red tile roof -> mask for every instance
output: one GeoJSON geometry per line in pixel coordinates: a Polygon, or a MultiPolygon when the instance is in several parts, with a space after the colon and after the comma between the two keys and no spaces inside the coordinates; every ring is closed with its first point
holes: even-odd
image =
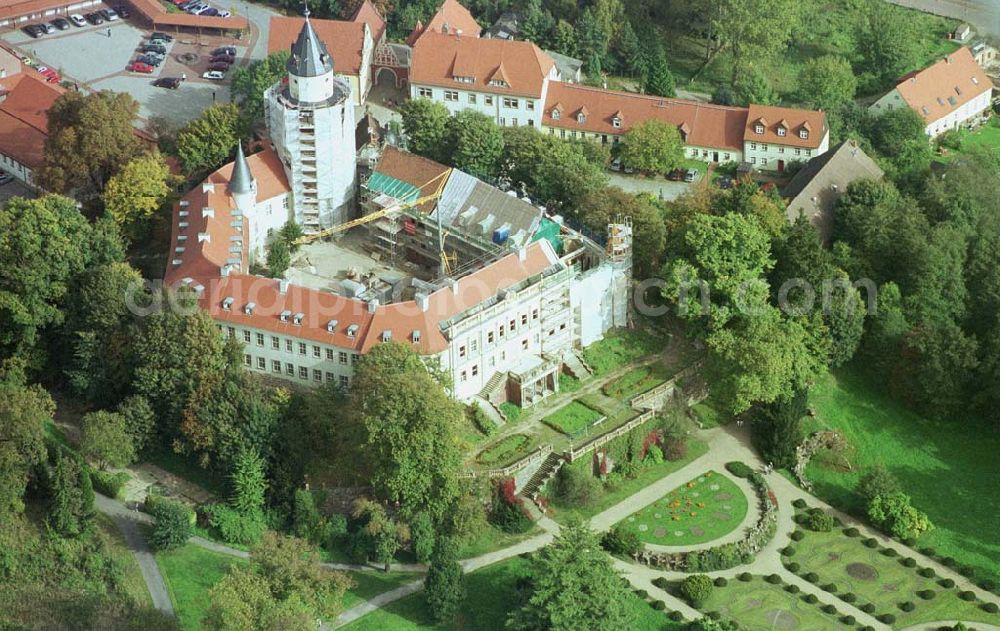
{"type": "Polygon", "coordinates": [[[421,34],[430,32],[456,34],[457,33],[467,37],[480,37],[481,27],[469,11],[456,0],[445,0],[423,30],[421,34]]]}
{"type": "Polygon", "coordinates": [[[993,83],[976,62],[969,48],[963,47],[923,70],[905,76],[896,88],[903,100],[928,123],[935,121],[949,114],[984,92],[992,91],[993,83]]]}
{"type": "Polygon", "coordinates": [[[372,38],[376,43],[380,41],[386,30],[386,23],[383,17],[370,0],[366,0],[358,7],[351,21],[358,23],[362,22],[367,23],[372,34],[372,38]]]}
{"type": "Polygon", "coordinates": [[[687,134],[686,144],[711,148],[743,150],[743,130],[746,119],[746,109],[595,88],[562,82],[550,82],[542,122],[543,126],[605,134],[624,134],[635,124],[652,119],[675,125],[687,134]],[[615,128],[612,121],[617,115],[621,121],[621,128],[615,128]],[[582,111],[587,119],[581,124],[576,117],[582,111]],[[552,113],[556,109],[560,110],[559,119],[553,118],[552,113]]]}
{"type": "MultiPolygon", "coordinates": [[[[384,150],[374,171],[391,177],[419,188],[421,198],[434,193],[441,184],[442,176],[450,168],[432,160],[387,145],[384,150]]],[[[436,203],[430,200],[418,208],[421,212],[431,213],[436,203]]]]}
{"type": "Polygon", "coordinates": [[[441,34],[428,32],[419,38],[413,48],[410,75],[410,82],[414,84],[431,85],[484,92],[541,98],[545,78],[554,66],[554,61],[532,42],[495,39],[481,39],[473,37],[441,34]],[[509,84],[507,88],[490,85],[491,79],[503,79],[509,84]],[[473,78],[473,83],[455,81],[456,76],[473,78]]]}
{"type": "Polygon", "coordinates": [[[67,3],[63,0],[0,0],[0,19],[10,18],[28,14],[41,13],[48,9],[52,9],[65,6],[67,3]]]}
{"type": "Polygon", "coordinates": [[[42,165],[44,161],[44,146],[47,136],[47,111],[64,90],[56,85],[47,83],[32,69],[25,68],[22,72],[10,77],[0,80],[0,94],[4,95],[0,105],[0,152],[33,169],[42,165]]]}
{"type": "MultiPolygon", "coordinates": [[[[246,18],[235,13],[228,18],[193,15],[185,13],[168,13],[164,5],[157,0],[128,0],[129,4],[137,11],[153,22],[155,28],[168,27],[197,27],[224,30],[244,30],[248,28],[248,23],[246,18]]],[[[62,1],[59,6],[66,5],[62,1]]]]}
{"type": "MultiPolygon", "coordinates": [[[[335,73],[358,76],[363,62],[362,58],[364,41],[364,21],[353,22],[317,19],[310,19],[311,24],[333,59],[335,73]]],[[[304,17],[285,17],[275,16],[270,19],[268,42],[268,54],[281,50],[288,50],[296,39],[304,23],[304,17]]]]}
{"type": "Polygon", "coordinates": [[[827,132],[825,113],[817,111],[760,105],[750,105],[744,133],[744,140],[750,142],[774,143],[789,146],[813,149],[818,148],[827,132]],[[759,122],[765,128],[762,134],[756,133],[756,127],[759,122]],[[804,129],[808,132],[808,137],[804,139],[798,134],[804,129]],[[779,135],[778,131],[784,125],[785,135],[779,135]]]}

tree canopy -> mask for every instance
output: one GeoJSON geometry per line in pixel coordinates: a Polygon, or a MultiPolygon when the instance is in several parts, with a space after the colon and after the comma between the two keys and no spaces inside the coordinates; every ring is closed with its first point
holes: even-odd
{"type": "Polygon", "coordinates": [[[190,175],[198,172],[211,171],[218,168],[228,161],[236,149],[238,140],[245,139],[246,133],[239,108],[234,104],[218,104],[205,109],[199,117],[190,121],[177,133],[177,151],[185,172],[190,175]]]}
{"type": "Polygon", "coordinates": [[[642,172],[648,173],[665,174],[679,166],[683,158],[684,145],[677,127],[657,120],[647,120],[635,125],[624,135],[619,155],[623,164],[630,166],[642,172]]]}

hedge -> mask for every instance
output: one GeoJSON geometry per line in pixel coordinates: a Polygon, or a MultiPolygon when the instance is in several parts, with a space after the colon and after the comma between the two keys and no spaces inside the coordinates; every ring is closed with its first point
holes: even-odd
{"type": "Polygon", "coordinates": [[[799,586],[795,584],[789,584],[785,586],[785,590],[790,593],[795,594],[799,592],[800,590],[799,586]]]}
{"type": "Polygon", "coordinates": [[[738,579],[743,582],[747,582],[751,581],[753,577],[750,573],[746,572],[743,572],[738,575],[738,579]]]}
{"type": "MultiPolygon", "coordinates": [[[[149,514],[154,514],[160,504],[172,502],[178,502],[175,499],[155,494],[148,494],[142,506],[143,511],[149,514]]],[[[183,502],[179,502],[186,510],[189,522],[192,527],[196,525],[197,517],[195,510],[183,502]]]]}
{"type": "Polygon", "coordinates": [[[894,623],[896,619],[894,614],[889,613],[878,615],[877,619],[882,622],[886,624],[890,624],[890,625],[894,623]]]}
{"type": "Polygon", "coordinates": [[[799,564],[795,562],[791,562],[786,565],[786,567],[789,571],[793,573],[797,573],[800,569],[800,565],[799,564]]]}
{"type": "Polygon", "coordinates": [[[898,556],[898,552],[893,548],[887,548],[882,551],[882,554],[888,557],[894,557],[898,556]]]}
{"type": "Polygon", "coordinates": [[[848,592],[840,596],[841,600],[848,603],[852,603],[856,601],[857,597],[853,592],[848,592]]]}
{"type": "Polygon", "coordinates": [[[718,577],[713,580],[715,587],[723,587],[727,586],[728,582],[726,578],[724,577],[718,577]]]}
{"type": "Polygon", "coordinates": [[[824,591],[834,594],[838,591],[838,586],[833,583],[829,583],[821,586],[824,591]]]}
{"type": "Polygon", "coordinates": [[[981,608],[987,612],[993,614],[1000,612],[1000,607],[995,603],[992,602],[982,603],[981,608]]]}
{"type": "Polygon", "coordinates": [[[753,472],[752,468],[742,462],[736,461],[732,461],[725,464],[725,468],[733,475],[742,478],[749,478],[753,472]]]}
{"type": "Polygon", "coordinates": [[[814,604],[818,602],[818,598],[815,594],[809,593],[803,596],[804,601],[810,604],[814,604]]]}
{"type": "Polygon", "coordinates": [[[935,591],[928,589],[920,590],[916,593],[919,597],[925,600],[932,600],[935,596],[935,591]]]}
{"type": "Polygon", "coordinates": [[[855,537],[859,536],[860,532],[856,527],[849,527],[842,532],[849,537],[855,537]]]}
{"type": "Polygon", "coordinates": [[[792,505],[797,509],[803,509],[807,507],[807,504],[805,500],[801,498],[793,500],[792,505]]]}
{"type": "Polygon", "coordinates": [[[855,616],[850,615],[846,615],[841,618],[842,623],[848,626],[854,626],[856,622],[855,616]]]}
{"type": "Polygon", "coordinates": [[[922,577],[927,578],[934,578],[936,574],[932,568],[926,567],[928,568],[921,568],[918,572],[922,577]]]}
{"type": "Polygon", "coordinates": [[[807,581],[811,583],[816,583],[819,579],[819,575],[814,572],[810,572],[805,574],[803,578],[807,581]]]}
{"type": "Polygon", "coordinates": [[[960,598],[965,601],[970,602],[975,601],[976,597],[973,591],[962,591],[958,594],[960,598]]]}
{"type": "Polygon", "coordinates": [[[871,614],[876,610],[876,606],[872,603],[865,603],[858,608],[866,613],[871,614]]]}
{"type": "Polygon", "coordinates": [[[782,581],[780,575],[775,573],[767,576],[766,579],[767,582],[773,584],[780,584],[782,581]]]}
{"type": "Polygon", "coordinates": [[[105,471],[93,470],[92,468],[90,475],[93,487],[96,491],[108,497],[122,501],[124,500],[125,492],[125,487],[131,478],[127,473],[123,472],[114,473],[105,471]]]}
{"type": "Polygon", "coordinates": [[[669,586],[669,582],[666,578],[661,576],[656,578],[652,580],[652,584],[657,587],[661,589],[666,590],[669,586]]]}
{"type": "Polygon", "coordinates": [[[653,602],[651,606],[654,610],[661,611],[666,611],[666,604],[663,600],[658,600],[653,602]]]}
{"type": "Polygon", "coordinates": [[[904,601],[898,605],[901,610],[906,612],[910,612],[914,610],[916,605],[911,601],[904,601]]]}
{"type": "Polygon", "coordinates": [[[830,604],[827,604],[822,607],[822,611],[823,611],[828,614],[832,615],[837,613],[837,609],[834,605],[830,604]]]}
{"type": "Polygon", "coordinates": [[[668,614],[668,618],[673,621],[678,622],[683,621],[683,615],[680,611],[672,611],[668,614]]]}
{"type": "Polygon", "coordinates": [[[878,541],[873,538],[869,538],[864,540],[864,544],[866,547],[874,549],[878,546],[878,541]]]}
{"type": "Polygon", "coordinates": [[[916,567],[916,560],[910,557],[906,557],[901,560],[902,565],[909,568],[913,568],[916,567]]]}
{"type": "Polygon", "coordinates": [[[938,581],[938,584],[942,587],[948,589],[952,588],[956,585],[953,579],[947,578],[943,578],[938,581]]]}
{"type": "Polygon", "coordinates": [[[801,541],[804,537],[805,536],[803,532],[799,530],[798,530],[791,532],[790,538],[794,541],[801,541]]]}

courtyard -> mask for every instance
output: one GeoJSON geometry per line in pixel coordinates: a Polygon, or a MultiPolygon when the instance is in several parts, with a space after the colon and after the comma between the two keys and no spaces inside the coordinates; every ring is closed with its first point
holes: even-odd
{"type": "Polygon", "coordinates": [[[370,247],[367,232],[364,228],[353,229],[336,240],[320,239],[305,245],[293,256],[291,265],[285,275],[292,283],[319,290],[331,291],[340,294],[348,294],[350,282],[345,285],[344,280],[366,284],[381,281],[400,286],[408,284],[402,281],[413,276],[417,268],[409,264],[398,266],[382,257],[370,247]]]}
{"type": "Polygon", "coordinates": [[[788,592],[780,585],[769,583],[759,576],[753,576],[748,582],[731,580],[724,587],[716,587],[702,606],[703,611],[716,611],[728,618],[739,620],[741,627],[747,631],[829,631],[854,628],[854,624],[848,625],[843,623],[834,615],[823,612],[818,605],[806,602],[801,594],[788,592]]]}

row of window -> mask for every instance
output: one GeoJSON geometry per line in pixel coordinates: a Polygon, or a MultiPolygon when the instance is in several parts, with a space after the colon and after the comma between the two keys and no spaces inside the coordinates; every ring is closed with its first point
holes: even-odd
{"type": "MultiPolygon", "coordinates": [[[[508,333],[513,334],[517,331],[518,318],[521,326],[527,326],[529,322],[529,314],[526,312],[517,317],[511,318],[507,324],[500,324],[498,330],[499,338],[504,338],[508,333]]],[[[476,353],[478,349],[478,339],[470,339],[468,346],[468,351],[472,353],[476,353]]],[[[459,359],[467,357],[467,346],[464,344],[460,344],[458,350],[459,359]]],[[[495,343],[496,337],[494,331],[487,331],[487,345],[491,345],[495,343]]],[[[530,315],[532,321],[537,321],[539,318],[539,309],[533,308],[530,315]]]]}
{"type": "MultiPolygon", "coordinates": [[[[802,139],[808,139],[809,135],[808,129],[801,128],[798,135],[802,139]]],[[[787,131],[785,127],[779,126],[776,129],[778,136],[782,137],[786,136],[787,131]]],[[[765,127],[760,124],[756,124],[754,129],[756,134],[763,134],[765,131],[765,127]]]]}
{"type": "MultiPolygon", "coordinates": [[[[777,148],[777,152],[780,154],[785,154],[785,147],[779,145],[777,148]]],[[[762,151],[768,151],[768,144],[760,144],[759,149],[762,151]]],[[[799,148],[794,148],[794,155],[802,155],[802,150],[799,148]]],[[[758,149],[758,144],[752,142],[750,146],[751,150],[756,150],[758,149]]],[[[805,152],[806,157],[811,156],[812,151],[807,149],[805,152]]]]}
{"type": "MultiPolygon", "coordinates": [[[[721,162],[727,162],[732,160],[731,153],[725,152],[721,154],[722,157],[721,162]]],[[[699,158],[699,150],[695,148],[692,148],[689,153],[690,157],[695,158],[699,158]]],[[[709,150],[700,150],[700,158],[708,158],[710,154],[709,150]]],[[[710,153],[718,153],[714,151],[710,153]]]]}
{"type": "MultiPolygon", "coordinates": [[[[512,97],[502,97],[502,103],[503,107],[509,109],[518,109],[520,106],[520,99],[512,97]]],[[[460,95],[459,91],[453,90],[443,90],[443,97],[445,101],[458,103],[460,99],[460,95]]],[[[420,87],[417,89],[418,97],[433,99],[434,90],[430,88],[420,87]]],[[[474,105],[478,104],[478,94],[474,93],[467,93],[467,99],[468,103],[474,105]]],[[[535,111],[535,100],[525,99],[525,107],[527,111],[535,111]]],[[[494,95],[483,95],[485,105],[490,106],[494,105],[494,95]]]]}
{"type": "MultiPolygon", "coordinates": [[[[352,366],[358,361],[359,354],[342,351],[336,351],[331,348],[324,349],[318,345],[311,345],[311,355],[317,359],[323,359],[325,349],[325,357],[327,361],[337,361],[342,365],[348,365],[349,361],[352,366]]],[[[271,335],[270,340],[270,345],[273,350],[280,351],[283,346],[286,353],[293,353],[297,350],[298,354],[302,356],[309,354],[310,349],[306,342],[299,342],[285,337],[283,345],[280,337],[271,335]]],[[[247,344],[255,343],[257,347],[264,347],[267,340],[265,334],[260,332],[254,333],[249,330],[242,330],[243,341],[247,344]]],[[[235,327],[227,327],[227,333],[229,337],[235,337],[237,333],[235,327]]]]}
{"type": "MultiPolygon", "coordinates": [[[[479,364],[475,363],[470,368],[461,370],[459,374],[459,383],[465,383],[470,376],[475,377],[479,375],[479,364]]],[[[521,354],[530,352],[530,339],[527,337],[521,340],[521,354]]],[[[559,325],[558,329],[554,328],[547,331],[547,336],[551,337],[555,335],[557,331],[565,331],[568,325],[564,322],[559,325]]],[[[475,339],[470,342],[471,352],[475,352],[477,347],[475,339]]],[[[500,351],[500,361],[506,361],[506,350],[500,351]]],[[[494,368],[496,361],[495,357],[489,357],[489,366],[494,368]]],[[[465,357],[465,346],[460,346],[460,357],[465,357]]],[[[540,343],[537,334],[535,340],[536,344],[540,343]]],[[[488,336],[492,336],[491,332],[488,336]]]]}
{"type": "MultiPolygon", "coordinates": [[[[325,372],[319,369],[310,369],[305,366],[296,366],[291,363],[283,363],[278,360],[271,360],[270,371],[278,375],[284,374],[290,377],[297,377],[301,380],[309,380],[311,375],[313,382],[324,382],[324,377],[327,383],[337,382],[341,388],[347,389],[350,384],[350,378],[345,375],[337,375],[332,372],[325,372]]],[[[244,362],[247,367],[262,371],[268,371],[268,360],[264,357],[254,357],[249,354],[244,354],[244,362]]]]}

